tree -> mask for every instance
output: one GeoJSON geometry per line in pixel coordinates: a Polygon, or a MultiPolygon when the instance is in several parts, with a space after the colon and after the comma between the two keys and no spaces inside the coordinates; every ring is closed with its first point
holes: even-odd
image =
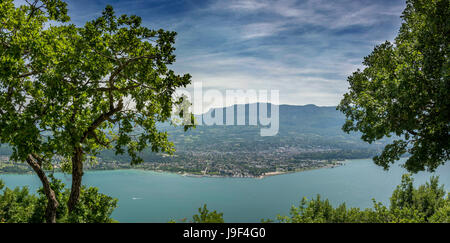
{"type": "Polygon", "coordinates": [[[207,205],[205,203],[204,206],[198,209],[199,214],[197,216],[197,214],[193,216],[193,222],[196,223],[224,223],[223,217],[223,213],[217,213],[215,210],[211,212],[207,209],[207,205]]]}
{"type": "MultiPolygon", "coordinates": [[[[48,199],[47,212],[47,222],[55,222],[56,215],[55,210],[59,206],[44,170],[44,165],[41,155],[52,151],[44,148],[37,123],[44,112],[43,100],[39,101],[42,95],[38,82],[33,82],[46,72],[49,64],[54,61],[50,54],[52,45],[47,41],[56,36],[57,28],[44,29],[44,25],[50,20],[61,23],[69,21],[65,2],[57,0],[50,0],[34,1],[33,3],[16,8],[12,0],[0,1],[0,51],[1,55],[0,64],[0,143],[9,143],[14,150],[13,159],[27,162],[37,174],[42,183],[46,195],[48,199]]],[[[52,41],[56,44],[60,42],[56,38],[52,41]]]]}
{"type": "Polygon", "coordinates": [[[21,188],[16,188],[13,190],[6,188],[0,179],[0,223],[8,223],[12,222],[17,223],[24,223],[29,222],[35,208],[35,204],[36,198],[32,195],[30,195],[27,187],[21,188]]]}
{"type": "MultiPolygon", "coordinates": [[[[117,206],[117,202],[118,200],[106,195],[99,193],[97,187],[88,187],[82,186],[80,190],[80,195],[79,200],[72,213],[69,213],[68,206],[65,202],[67,202],[70,195],[70,190],[66,188],[64,183],[50,175],[51,181],[51,186],[54,190],[58,201],[61,202],[58,207],[56,221],[62,223],[109,223],[116,222],[111,216],[112,212],[117,206]]],[[[43,214],[47,200],[42,188],[38,190],[38,196],[36,202],[36,208],[30,220],[33,223],[42,223],[45,219],[45,215],[43,214]]]]}
{"type": "MultiPolygon", "coordinates": [[[[47,201],[48,200],[44,192],[43,188],[40,188],[37,195],[30,194],[27,187],[17,188],[13,189],[5,188],[0,179],[0,223],[41,223],[46,221],[47,201]]],[[[83,186],[80,195],[80,201],[76,207],[76,214],[69,214],[67,205],[63,203],[59,203],[56,214],[56,222],[65,223],[106,223],[117,222],[110,217],[117,204],[117,200],[103,194],[99,193],[97,188],[93,187],[87,188],[83,186]]],[[[56,197],[59,202],[63,202],[67,200],[70,195],[70,190],[66,188],[64,184],[59,180],[50,175],[52,189],[55,193],[56,197]]]]}
{"type": "Polygon", "coordinates": [[[450,0],[407,0],[405,9],[402,16],[403,21],[398,35],[393,43],[387,42],[376,46],[371,54],[364,59],[365,69],[354,72],[348,79],[350,85],[349,92],[345,95],[338,107],[348,118],[342,129],[347,132],[356,131],[362,132],[362,140],[371,143],[387,136],[395,135],[396,139],[390,144],[385,147],[381,155],[374,157],[374,162],[386,169],[403,155],[407,153],[411,155],[404,165],[409,172],[416,172],[425,170],[432,171],[450,159],[450,116],[449,112],[450,68],[449,54],[450,50],[450,0]]]}
{"type": "MultiPolygon", "coordinates": [[[[68,20],[64,3],[58,0],[36,1],[28,6],[15,7],[11,0],[0,3],[0,11],[3,24],[0,39],[2,53],[0,79],[0,142],[9,144],[13,150],[12,159],[19,162],[26,161],[40,177],[49,202],[47,222],[55,222],[55,214],[58,204],[44,170],[58,166],[72,174],[71,192],[67,203],[69,212],[73,212],[79,200],[83,173],[83,162],[95,161],[95,154],[104,149],[114,149],[117,154],[129,153],[132,164],[143,162],[138,153],[150,146],[153,152],[173,153],[174,145],[168,139],[167,132],[157,130],[157,123],[170,121],[174,106],[183,103],[183,99],[174,97],[176,89],[190,84],[190,75],[177,75],[167,67],[175,61],[174,49],[175,32],[161,30],[152,30],[142,26],[140,17],[124,15],[117,17],[111,6],[107,6],[100,17],[87,23],[82,27],[63,23],[68,20]],[[49,20],[61,21],[57,25],[43,26],[49,20]]],[[[185,130],[192,125],[186,124],[185,130]]]]}

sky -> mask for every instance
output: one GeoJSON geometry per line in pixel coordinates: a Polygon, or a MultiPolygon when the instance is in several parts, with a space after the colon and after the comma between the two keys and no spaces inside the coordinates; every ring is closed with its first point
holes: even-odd
{"type": "Polygon", "coordinates": [[[171,67],[180,74],[191,73],[193,82],[202,82],[204,89],[217,89],[223,92],[228,89],[279,90],[279,104],[336,106],[348,88],[347,77],[358,68],[362,67],[361,61],[373,50],[374,46],[387,40],[392,41],[398,32],[401,22],[400,16],[405,6],[405,0],[271,0],[148,0],[117,0],[113,1],[95,0],[67,0],[70,15],[74,23],[80,25],[99,16],[106,5],[111,3],[117,14],[135,14],[142,17],[144,25],[155,30],[161,28],[178,32],[176,47],[177,62],[171,67]]]}

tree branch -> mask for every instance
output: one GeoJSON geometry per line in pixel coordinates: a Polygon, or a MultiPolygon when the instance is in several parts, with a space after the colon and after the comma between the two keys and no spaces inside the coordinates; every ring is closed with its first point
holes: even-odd
{"type": "Polygon", "coordinates": [[[108,120],[111,116],[120,111],[123,107],[123,102],[124,101],[120,100],[118,106],[112,109],[108,112],[103,114],[96,119],[89,127],[84,133],[83,136],[80,141],[81,143],[84,142],[88,135],[94,132],[104,121],[108,120]]]}
{"type": "Polygon", "coordinates": [[[102,141],[100,141],[100,140],[96,134],[95,131],[91,131],[93,132],[90,132],[90,135],[95,139],[97,143],[105,147],[107,147],[111,144],[110,143],[106,143],[102,141]]]}
{"type": "Polygon", "coordinates": [[[46,211],[46,219],[47,223],[56,223],[56,211],[59,204],[56,198],[54,191],[52,190],[50,182],[43,169],[42,168],[42,160],[38,155],[34,154],[30,154],[26,159],[26,161],[29,165],[36,173],[41,181],[43,185],[44,192],[46,196],[48,201],[46,211]]]}
{"type": "Polygon", "coordinates": [[[103,92],[116,91],[116,90],[119,91],[124,91],[136,88],[142,85],[138,84],[136,85],[134,85],[122,88],[118,88],[114,86],[112,87],[104,87],[98,88],[95,90],[103,92]]]}

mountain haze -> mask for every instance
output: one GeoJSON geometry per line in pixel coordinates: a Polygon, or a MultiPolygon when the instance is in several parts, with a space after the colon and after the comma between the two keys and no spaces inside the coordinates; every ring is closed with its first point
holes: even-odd
{"type": "MultiPolygon", "coordinates": [[[[285,172],[324,167],[336,165],[336,161],[347,159],[369,158],[379,153],[384,146],[384,141],[376,144],[368,144],[362,141],[359,134],[347,134],[340,130],[345,121],[345,117],[334,107],[321,107],[314,105],[297,106],[293,105],[279,105],[279,132],[274,136],[261,136],[261,125],[249,125],[249,104],[227,107],[234,112],[235,124],[237,120],[238,108],[245,109],[245,125],[200,125],[184,133],[183,127],[173,127],[167,123],[159,124],[159,129],[169,132],[169,138],[175,145],[176,151],[173,157],[145,150],[139,154],[145,162],[134,167],[155,170],[159,170],[193,174],[203,174],[223,176],[246,177],[260,176],[270,172],[285,172]]],[[[127,154],[117,155],[111,150],[104,150],[98,156],[100,163],[86,166],[89,168],[102,169],[130,168],[130,159],[127,154]]],[[[227,108],[214,108],[203,114],[213,117],[223,111],[223,123],[226,124],[227,108]]],[[[0,150],[0,155],[6,156],[12,153],[8,147],[2,146],[0,150]]],[[[271,110],[273,104],[260,104],[267,106],[268,117],[272,117],[271,110]]],[[[259,104],[256,104],[256,113],[259,118],[259,104]]],[[[200,116],[196,115],[196,120],[200,121],[200,116]]]]}

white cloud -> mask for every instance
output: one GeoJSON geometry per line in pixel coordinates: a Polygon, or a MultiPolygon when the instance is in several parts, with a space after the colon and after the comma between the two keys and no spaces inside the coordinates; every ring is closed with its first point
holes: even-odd
{"type": "Polygon", "coordinates": [[[230,1],[219,1],[210,8],[217,10],[225,10],[247,12],[254,12],[271,13],[279,15],[286,18],[285,23],[296,24],[309,24],[321,26],[333,29],[338,28],[343,28],[354,25],[371,25],[380,20],[380,16],[386,15],[399,16],[405,6],[400,5],[390,9],[380,8],[380,4],[375,2],[368,5],[366,3],[354,1],[346,1],[310,0],[302,2],[291,0],[276,0],[272,1],[262,0],[232,0],[230,1]]]}
{"type": "Polygon", "coordinates": [[[287,104],[308,104],[313,103],[319,105],[335,105],[339,102],[341,94],[345,92],[347,87],[346,80],[342,76],[355,70],[355,66],[345,62],[341,63],[331,60],[327,61],[318,59],[311,62],[316,64],[309,67],[300,65],[296,66],[282,63],[276,60],[270,60],[254,57],[238,57],[225,53],[218,53],[214,54],[209,54],[193,56],[184,60],[179,60],[177,65],[182,66],[178,71],[190,70],[194,82],[202,82],[204,89],[217,89],[225,93],[225,90],[248,89],[253,89],[280,90],[280,103],[287,104]],[[322,76],[327,73],[331,74],[332,78],[326,78],[322,76]],[[334,74],[336,69],[343,73],[334,74]]]}
{"type": "MultiPolygon", "coordinates": [[[[299,104],[336,105],[347,88],[346,77],[361,66],[362,58],[370,53],[374,45],[392,39],[397,33],[400,15],[404,5],[404,0],[385,0],[381,2],[365,0],[358,1],[348,0],[306,0],[302,1],[288,0],[217,0],[212,2],[189,1],[189,10],[172,9],[174,5],[161,0],[159,6],[143,1],[139,4],[119,3],[118,13],[135,13],[143,17],[145,25],[152,28],[162,28],[177,31],[176,53],[177,59],[174,66],[177,73],[191,73],[194,81],[202,81],[205,88],[213,88],[221,90],[232,89],[280,89],[280,103],[299,104]]],[[[76,10],[79,16],[73,19],[79,21],[88,15],[102,10],[104,6],[96,1],[70,1],[69,7],[76,10]],[[85,4],[89,4],[89,12],[85,12],[85,4]],[[94,5],[102,5],[98,8],[94,5]]]]}
{"type": "Polygon", "coordinates": [[[252,0],[240,0],[236,1],[234,0],[232,1],[221,1],[219,2],[220,6],[224,6],[221,4],[225,4],[226,7],[233,10],[243,11],[253,11],[261,9],[264,9],[268,7],[268,3],[266,1],[252,0]]]}
{"type": "Polygon", "coordinates": [[[243,26],[241,38],[245,39],[249,39],[262,37],[273,36],[277,34],[285,29],[282,25],[281,23],[269,23],[265,22],[267,23],[254,23],[243,26]]]}

